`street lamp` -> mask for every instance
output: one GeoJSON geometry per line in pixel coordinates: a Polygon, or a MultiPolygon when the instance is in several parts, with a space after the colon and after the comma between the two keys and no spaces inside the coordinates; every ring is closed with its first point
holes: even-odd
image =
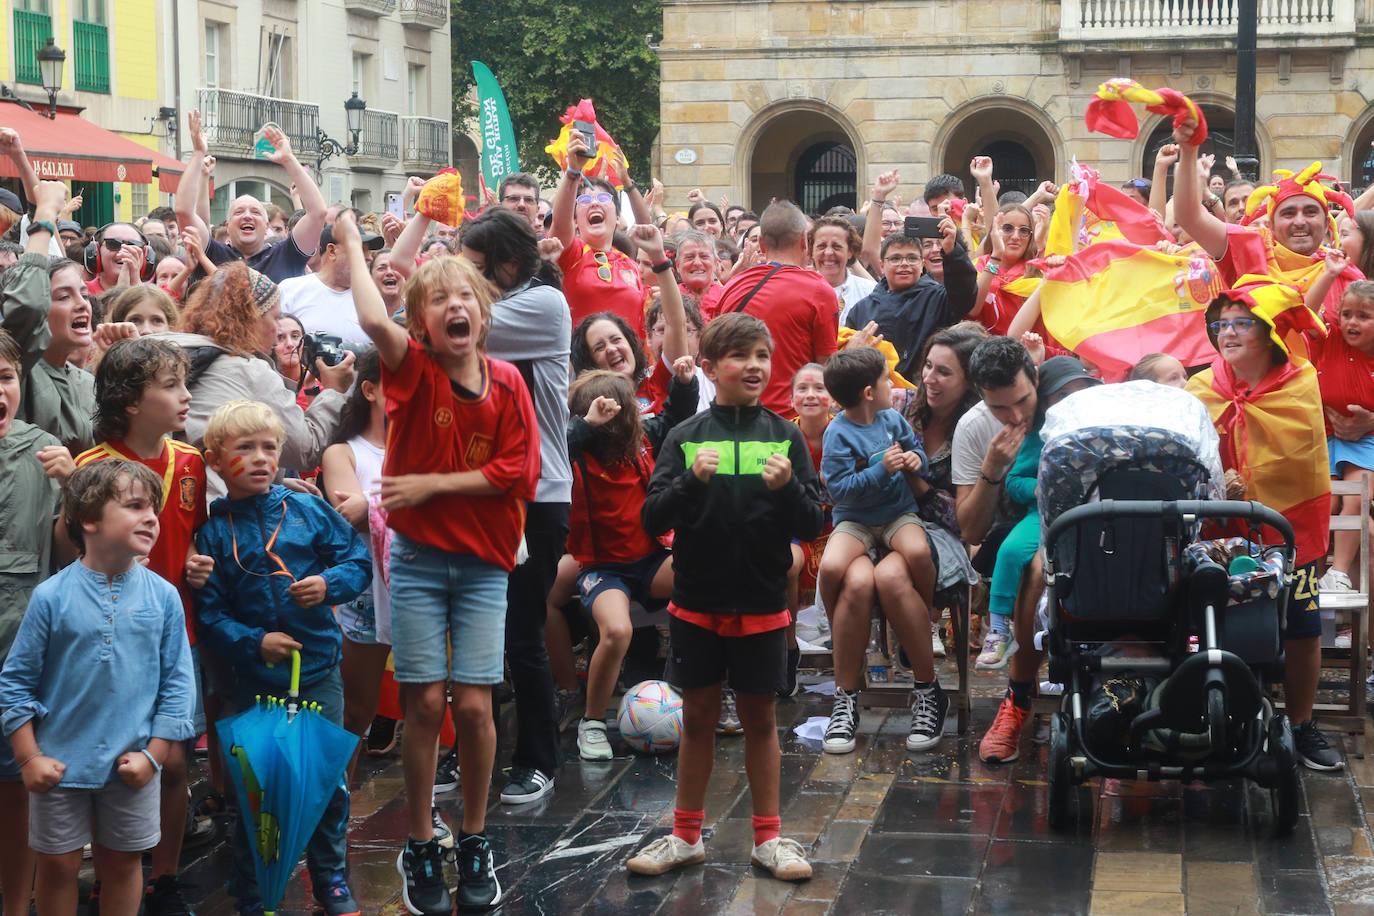
{"type": "Polygon", "coordinates": [[[317,140],[319,148],[316,172],[320,172],[323,162],[327,159],[340,154],[350,156],[357,154],[359,147],[359,139],[362,128],[363,114],[366,108],[366,102],[360,98],[355,90],[344,104],[347,127],[350,139],[348,144],[344,145],[329,137],[323,128],[317,127],[317,140]]]}
{"type": "Polygon", "coordinates": [[[43,85],[49,97],[49,118],[55,120],[56,108],[56,96],[62,85],[62,76],[66,54],[55,43],[54,38],[50,36],[46,39],[46,44],[35,53],[40,71],[43,85]]]}

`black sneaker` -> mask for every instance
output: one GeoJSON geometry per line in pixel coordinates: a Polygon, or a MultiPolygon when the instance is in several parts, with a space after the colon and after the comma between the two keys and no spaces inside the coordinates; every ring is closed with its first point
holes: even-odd
{"type": "Polygon", "coordinates": [[[536,768],[528,767],[513,767],[507,784],[500,794],[500,803],[517,805],[533,803],[543,798],[554,790],[554,777],[548,776],[536,768]]]}
{"type": "Polygon", "coordinates": [[[460,785],[460,777],[458,755],[456,747],[444,756],[437,765],[433,790],[435,794],[444,794],[457,790],[460,785]]]}
{"type": "Polygon", "coordinates": [[[401,730],[400,721],[377,715],[368,731],[366,749],[369,756],[377,757],[386,756],[395,750],[401,730]]]}
{"type": "Polygon", "coordinates": [[[458,844],[457,861],[460,877],[457,895],[458,909],[486,909],[494,906],[501,901],[502,892],[496,873],[491,845],[483,833],[465,836],[458,844]]]}
{"type": "Polygon", "coordinates": [[[420,844],[408,839],[406,845],[398,856],[397,868],[403,879],[402,898],[406,909],[414,916],[449,916],[453,907],[452,899],[445,884],[443,870],[443,851],[436,841],[420,844]]]}
{"type": "Polygon", "coordinates": [[[924,689],[914,689],[912,693],[912,714],[910,730],[905,743],[908,751],[924,751],[937,745],[941,741],[945,719],[950,700],[938,684],[933,684],[924,689]]]}
{"type": "Polygon", "coordinates": [[[1293,737],[1300,762],[1310,769],[1320,771],[1333,771],[1342,769],[1344,764],[1338,752],[1332,748],[1313,720],[1310,720],[1293,728],[1293,737]]]}
{"type": "Polygon", "coordinates": [[[788,698],[796,696],[799,688],[798,673],[800,658],[800,648],[789,648],[787,652],[787,665],[785,685],[777,690],[776,695],[780,698],[788,698]]]}
{"type": "Polygon", "coordinates": [[[176,877],[171,875],[162,875],[146,887],[144,901],[144,916],[192,916],[192,911],[182,896],[180,885],[176,877]]]}
{"type": "Polygon", "coordinates": [[[831,715],[823,738],[823,751],[832,754],[844,754],[852,752],[856,745],[856,734],[859,721],[859,713],[857,705],[857,691],[850,693],[837,686],[835,692],[831,715]]]}
{"type": "Polygon", "coordinates": [[[325,916],[360,916],[360,908],[352,894],[343,871],[338,871],[316,882],[314,891],[316,903],[325,916]]]}
{"type": "Polygon", "coordinates": [[[87,905],[87,913],[91,916],[99,916],[100,906],[101,883],[98,879],[93,882],[89,895],[87,905]]]}

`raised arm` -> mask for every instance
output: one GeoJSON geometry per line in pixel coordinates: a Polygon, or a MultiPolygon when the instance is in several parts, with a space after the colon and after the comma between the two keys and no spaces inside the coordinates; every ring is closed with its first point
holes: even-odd
{"type": "Polygon", "coordinates": [[[574,215],[577,193],[581,180],[581,170],[590,158],[583,136],[579,131],[573,130],[568,143],[567,167],[560,176],[552,203],[552,220],[551,235],[564,245],[565,250],[574,242],[574,215]]]}
{"type": "Polygon", "coordinates": [[[207,228],[213,224],[210,207],[210,187],[214,174],[216,162],[215,157],[206,155],[203,159],[203,178],[201,182],[197,205],[197,214],[207,228]]]}
{"type": "Polygon", "coordinates": [[[285,169],[300,197],[305,214],[291,231],[297,247],[304,254],[313,254],[318,246],[321,233],[325,223],[327,205],[323,195],[307,169],[302,165],[294,154],[287,136],[277,128],[269,126],[264,129],[264,138],[272,147],[272,152],[266,155],[267,159],[285,169]]]}
{"type": "Polygon", "coordinates": [[[879,264],[882,239],[882,213],[888,196],[896,190],[899,178],[898,170],[894,169],[878,176],[873,185],[871,195],[871,202],[867,209],[866,219],[861,252],[861,260],[875,267],[879,264]]]}
{"type": "Polygon", "coordinates": [[[179,182],[174,202],[174,209],[179,227],[183,229],[193,229],[198,234],[202,248],[207,245],[211,238],[208,223],[199,216],[198,207],[204,175],[204,162],[208,149],[202,127],[202,118],[198,109],[193,109],[188,115],[188,132],[192,147],[192,154],[179,182]]]}
{"type": "MultiPolygon", "coordinates": [[[[415,211],[406,222],[400,235],[392,247],[391,267],[407,279],[415,268],[418,255],[431,222],[428,216],[415,211]]],[[[407,209],[424,184],[424,180],[412,175],[407,181],[407,187],[402,195],[407,209]]]]}
{"type": "Polygon", "coordinates": [[[654,218],[650,208],[635,182],[631,179],[628,168],[628,163],[623,151],[617,151],[617,167],[620,172],[624,189],[629,202],[636,225],[643,224],[654,225],[654,218]]]}
{"type": "Polygon", "coordinates": [[[360,325],[377,347],[382,361],[388,370],[394,372],[400,368],[409,347],[408,335],[404,329],[390,319],[380,294],[371,278],[362,248],[360,234],[353,214],[345,209],[334,222],[333,234],[335,241],[341,245],[349,267],[354,302],[360,325]]]}
{"type": "Polygon", "coordinates": [[[1149,208],[1162,216],[1168,199],[1167,184],[1170,168],[1179,161],[1180,151],[1178,144],[1164,144],[1157,152],[1153,169],[1151,188],[1148,203],[1149,208]]]}
{"type": "Polygon", "coordinates": [[[1178,224],[1214,259],[1221,259],[1226,255],[1228,247],[1227,224],[1203,209],[1197,175],[1198,147],[1191,142],[1197,125],[1195,120],[1189,120],[1174,129],[1173,135],[1181,150],[1174,190],[1174,215],[1178,224]]]}
{"type": "Polygon", "coordinates": [[[23,148],[18,132],[10,128],[0,128],[0,151],[11,159],[17,168],[27,201],[34,202],[37,198],[39,180],[23,148]]]}
{"type": "Polygon", "coordinates": [[[667,257],[660,231],[650,223],[638,223],[630,230],[630,238],[645,251],[654,265],[666,265],[660,275],[660,302],[665,321],[665,330],[662,348],[662,357],[670,366],[678,359],[688,354],[686,315],[681,293],[673,276],[671,265],[667,257]]]}
{"type": "MultiPolygon", "coordinates": [[[[999,206],[998,197],[998,187],[993,180],[993,160],[985,155],[972,158],[970,165],[970,172],[977,184],[985,214],[995,214],[999,206]]],[[[989,227],[991,222],[989,217],[989,227]]]]}

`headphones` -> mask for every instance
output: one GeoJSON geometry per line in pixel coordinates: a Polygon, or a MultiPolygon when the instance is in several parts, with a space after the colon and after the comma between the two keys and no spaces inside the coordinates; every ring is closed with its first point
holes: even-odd
{"type": "Polygon", "coordinates": [[[111,226],[122,225],[128,226],[134,230],[140,239],[140,243],[125,242],[128,244],[136,244],[140,249],[143,256],[143,264],[139,279],[145,282],[151,280],[155,273],[156,255],[143,232],[131,223],[112,222],[106,224],[99,229],[94,240],[86,245],[83,254],[82,263],[87,272],[98,277],[103,269],[104,234],[111,226]]]}

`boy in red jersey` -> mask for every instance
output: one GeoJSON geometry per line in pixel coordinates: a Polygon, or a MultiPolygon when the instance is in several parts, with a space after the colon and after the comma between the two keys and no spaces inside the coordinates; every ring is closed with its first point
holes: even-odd
{"type": "MultiPolygon", "coordinates": [[[[206,520],[206,468],[198,449],[168,436],[184,429],[192,398],[186,386],[187,358],[179,347],[151,337],[123,339],[110,347],[96,372],[96,413],[93,430],[98,444],[75,458],[77,467],[99,460],[124,459],[144,464],[163,482],[158,537],[148,557],[148,567],[176,587],[182,599],[190,644],[196,645],[187,587],[203,586],[213,567],[213,560],[194,550],[193,534],[206,520]]],[[[146,908],[150,916],[185,911],[177,878],[187,810],[187,743],[171,742],[164,765],[161,782],[161,838],[151,855],[151,881],[145,890],[146,908]]],[[[204,714],[198,690],[193,715],[198,732],[204,729],[204,714]]]]}
{"type": "Polygon", "coordinates": [[[441,849],[433,836],[431,804],[446,681],[451,682],[463,798],[463,818],[457,845],[460,908],[493,907],[501,898],[491,847],[482,831],[496,748],[490,688],[502,680],[507,580],[523,533],[525,501],[533,499],[540,469],[538,429],[530,396],[517,368],[483,353],[491,312],[491,286],[465,258],[438,258],[424,264],[406,281],[406,328],[392,322],[368,274],[355,221],[345,212],[333,229],[348,258],[359,321],[381,355],[388,427],[381,495],[395,538],[389,558],[395,675],[405,694],[406,735],[403,756],[410,836],[398,859],[405,905],[416,916],[450,913],[453,903],[443,878],[441,849]]]}

